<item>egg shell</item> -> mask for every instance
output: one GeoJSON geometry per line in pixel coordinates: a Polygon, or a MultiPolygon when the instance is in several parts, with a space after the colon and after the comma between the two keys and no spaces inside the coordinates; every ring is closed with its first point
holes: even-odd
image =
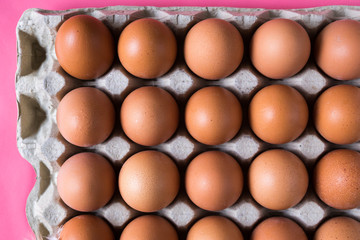
{"type": "Polygon", "coordinates": [[[107,240],[115,240],[114,235],[110,227],[104,220],[99,217],[92,215],[81,215],[74,217],[65,223],[61,231],[59,240],[100,240],[98,239],[107,240]]]}
{"type": "Polygon", "coordinates": [[[175,36],[171,29],[164,24],[164,23],[154,19],[148,18],[142,18],[134,21],[127,25],[120,35],[118,45],[118,55],[121,63],[128,72],[140,78],[149,79],[160,77],[170,70],[175,61],[177,53],[177,44],[175,36]]]}
{"type": "Polygon", "coordinates": [[[212,18],[203,20],[193,26],[187,34],[184,41],[184,56],[187,66],[197,75],[208,80],[215,80],[225,78],[235,71],[242,61],[244,49],[242,36],[235,26],[225,20],[216,18],[212,18]]]}
{"type": "Polygon", "coordinates": [[[278,18],[267,21],[258,28],[253,35],[250,44],[250,54],[251,62],[258,71],[267,77],[273,79],[282,79],[290,77],[299,72],[306,64],[309,58],[311,50],[311,46],[310,39],[305,29],[298,23],[289,19],[278,18]]]}
{"type": "Polygon", "coordinates": [[[169,205],[175,198],[179,190],[180,178],[177,167],[173,161],[165,154],[157,151],[147,150],[135,154],[126,160],[120,171],[119,178],[119,185],[120,193],[125,202],[131,207],[139,211],[146,212],[155,212],[169,205]]]}
{"type": "Polygon", "coordinates": [[[326,89],[317,99],[314,106],[314,124],[318,132],[328,141],[337,144],[349,144],[357,142],[360,140],[360,90],[358,87],[349,85],[338,85],[326,89]]]}
{"type": "Polygon", "coordinates": [[[305,129],[307,125],[309,113],[308,107],[305,98],[294,88],[289,86],[276,84],[274,85],[267,86],[258,91],[252,99],[249,105],[249,121],[252,131],[263,141],[273,144],[282,144],[293,141],[301,135],[305,129]]]}
{"type": "Polygon", "coordinates": [[[74,145],[82,147],[89,147],[103,142],[111,135],[115,122],[115,109],[110,99],[104,92],[92,87],[80,87],[69,92],[62,98],[58,106],[56,116],[58,129],[63,137],[69,142],[74,145]]]}
{"type": "Polygon", "coordinates": [[[165,219],[159,216],[153,215],[143,215],[131,221],[124,229],[121,235],[120,240],[178,240],[178,236],[176,231],[174,227],[165,219]]]}
{"type": "Polygon", "coordinates": [[[208,151],[200,154],[192,160],[186,170],[185,182],[185,186],[187,194],[194,204],[203,209],[210,211],[218,211],[229,207],[235,203],[241,195],[243,187],[243,176],[241,167],[234,158],[224,152],[216,151],[208,151]]]}
{"type": "Polygon", "coordinates": [[[335,79],[340,80],[352,80],[360,77],[360,48],[359,44],[360,38],[360,22],[350,19],[344,19],[342,20],[335,21],[325,26],[325,27],[318,35],[315,42],[314,51],[315,60],[317,64],[326,74],[335,79]]]}
{"type": "Polygon", "coordinates": [[[283,217],[271,217],[261,222],[253,231],[251,236],[251,240],[294,240],[292,239],[301,240],[308,240],[308,239],[304,231],[298,224],[291,220],[287,218],[283,217]]]}
{"type": "Polygon", "coordinates": [[[60,27],[57,33],[55,43],[55,49],[57,58],[61,66],[67,73],[76,78],[84,80],[89,80],[97,78],[104,74],[110,67],[112,65],[115,53],[114,39],[110,31],[100,20],[88,15],[76,15],[66,20],[60,27]]]}
{"type": "Polygon", "coordinates": [[[215,145],[222,144],[232,139],[238,132],[241,126],[242,120],[242,110],[240,102],[235,95],[228,90],[224,88],[216,86],[209,86],[201,89],[194,93],[189,99],[186,105],[185,112],[185,121],[186,127],[191,136],[201,143],[209,145],[215,145]]]}
{"type": "Polygon", "coordinates": [[[186,240],[223,240],[227,239],[238,240],[244,240],[241,232],[237,225],[230,220],[224,217],[220,216],[208,216],[201,219],[194,224],[190,229],[187,236],[186,240]]]}
{"type": "Polygon", "coordinates": [[[263,152],[254,159],[249,168],[248,177],[249,191],[255,200],[264,207],[274,210],[283,210],[294,206],[302,200],[306,193],[308,187],[309,179],[305,165],[296,155],[288,151],[280,149],[274,149],[263,152]]]}
{"type": "Polygon", "coordinates": [[[160,144],[168,140],[175,132],[178,126],[179,120],[179,110],[176,100],[165,90],[157,87],[149,86],[136,89],[126,97],[121,106],[120,117],[122,128],[127,136],[136,143],[146,146],[152,146],[160,144]]]}
{"type": "Polygon", "coordinates": [[[317,164],[314,171],[314,187],[316,192],[320,199],[330,206],[337,209],[350,209],[360,207],[360,183],[359,179],[360,173],[360,154],[359,152],[347,149],[338,149],[330,152],[323,156],[317,164]]]}
{"type": "Polygon", "coordinates": [[[348,217],[335,217],[328,220],[320,226],[316,232],[315,233],[313,240],[356,240],[360,239],[360,222],[348,217]]]}
{"type": "Polygon", "coordinates": [[[98,154],[88,152],[84,152],[74,155],[66,160],[60,169],[57,178],[57,189],[62,200],[70,207],[78,211],[87,212],[96,210],[106,205],[110,200],[114,194],[116,178],[114,170],[112,166],[105,158],[98,154]]]}

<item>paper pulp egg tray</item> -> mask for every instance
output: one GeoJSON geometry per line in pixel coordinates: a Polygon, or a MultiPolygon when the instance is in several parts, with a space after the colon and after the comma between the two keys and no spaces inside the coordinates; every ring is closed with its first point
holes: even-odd
{"type": "MultiPolygon", "coordinates": [[[[187,164],[198,154],[204,151],[217,149],[228,153],[238,160],[246,177],[250,162],[260,153],[270,148],[282,148],[293,152],[303,160],[311,176],[316,161],[333,148],[347,148],[360,151],[360,143],[341,146],[332,144],[326,141],[316,132],[310,115],[309,122],[303,134],[293,142],[281,145],[272,145],[259,140],[251,130],[247,118],[247,107],[252,96],[263,87],[272,84],[283,84],[293,86],[305,97],[311,113],[313,103],[320,93],[329,87],[340,83],[360,86],[360,80],[342,82],[329,78],[317,68],[311,55],[304,69],[293,77],[281,80],[271,80],[264,77],[251,65],[248,53],[249,42],[253,33],[262,23],[275,18],[287,18],[297,21],[306,29],[312,42],[319,31],[327,24],[335,20],[346,18],[360,20],[360,7],[334,6],[293,10],[277,10],[207,7],[170,7],[166,8],[113,6],[102,8],[92,8],[57,11],[30,9],[24,12],[17,26],[17,52],[16,93],[19,110],[17,130],[17,142],[20,153],[35,169],[37,176],[36,183],[27,200],[26,211],[28,222],[39,240],[55,234],[61,225],[74,216],[81,214],[66,206],[59,196],[56,185],[59,168],[65,160],[76,153],[87,151],[97,152],[111,161],[117,175],[125,160],[133,154],[146,149],[154,149],[166,153],[177,163],[181,177],[181,185],[179,194],[169,206],[155,213],[168,219],[177,229],[180,239],[185,239],[188,230],[195,221],[206,215],[222,215],[229,218],[238,225],[247,240],[254,227],[261,221],[270,216],[285,216],[297,222],[311,238],[317,227],[328,218],[340,215],[349,216],[360,221],[360,208],[345,211],[330,208],[317,197],[312,186],[311,181],[306,195],[297,206],[281,211],[273,211],[262,207],[253,200],[245,183],[242,195],[233,206],[218,212],[209,212],[196,207],[187,196],[184,187],[184,175],[187,164]],[[129,23],[140,18],[151,17],[163,22],[172,29],[176,36],[179,50],[175,64],[169,72],[158,79],[148,80],[139,79],[129,74],[116,58],[111,69],[103,76],[93,81],[83,81],[73,78],[62,70],[56,58],[54,43],[58,27],[68,18],[79,14],[86,14],[96,17],[109,27],[116,42],[123,28],[129,23]],[[220,18],[230,22],[237,27],[243,36],[245,49],[243,61],[238,69],[229,77],[216,81],[208,81],[198,77],[190,71],[186,65],[181,51],[186,33],[194,24],[206,18],[220,18]],[[179,128],[171,139],[164,143],[153,147],[144,147],[136,144],[129,140],[121,129],[119,121],[119,111],[122,101],[133,90],[144,85],[154,85],[165,89],[173,95],[179,104],[181,116],[179,128]],[[59,133],[56,122],[56,113],[59,102],[66,93],[75,88],[84,86],[93,86],[107,93],[114,103],[117,113],[116,126],[110,137],[103,143],[87,148],[76,147],[67,142],[59,133]],[[209,85],[219,85],[232,91],[240,100],[244,114],[243,124],[238,134],[229,142],[216,146],[207,146],[199,143],[190,136],[186,130],[183,117],[184,107],[188,99],[196,90],[209,85]]],[[[117,240],[127,222],[144,213],[135,211],[126,204],[117,189],[108,205],[92,213],[105,219],[112,226],[117,240]]]]}

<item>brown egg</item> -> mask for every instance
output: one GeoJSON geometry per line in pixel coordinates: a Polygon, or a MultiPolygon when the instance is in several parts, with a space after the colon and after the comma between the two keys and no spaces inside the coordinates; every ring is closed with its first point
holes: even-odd
{"type": "Polygon", "coordinates": [[[293,141],[300,136],[306,127],[308,120],[308,109],[307,104],[303,96],[294,88],[284,85],[270,85],[260,90],[252,99],[249,106],[249,116],[250,126],[254,133],[263,141],[273,144],[282,144],[293,141]]]}
{"type": "Polygon", "coordinates": [[[178,236],[176,231],[174,227],[166,220],[160,216],[152,215],[143,215],[130,222],[124,229],[121,235],[120,240],[178,240],[178,236]]]}
{"type": "Polygon", "coordinates": [[[103,157],[97,154],[88,152],[84,152],[75,155],[66,160],[64,164],[60,168],[57,179],[57,189],[62,200],[70,207],[78,211],[87,212],[96,210],[104,206],[112,198],[115,188],[115,182],[116,180],[114,171],[112,165],[103,157]]]}
{"type": "Polygon", "coordinates": [[[186,105],[185,114],[185,121],[186,127],[191,136],[201,143],[209,145],[216,145],[224,143],[232,139],[240,129],[242,121],[242,109],[239,101],[234,94],[224,88],[215,86],[211,86],[200,89],[191,96],[186,105]]]}
{"type": "Polygon", "coordinates": [[[336,218],[332,218],[321,225],[317,231],[315,233],[313,240],[356,240],[360,239],[360,222],[348,217],[334,217],[336,218]]]}
{"type": "Polygon", "coordinates": [[[57,33],[55,43],[55,49],[57,58],[62,68],[69,74],[74,77],[84,80],[89,80],[97,78],[105,73],[112,65],[115,53],[114,52],[114,40],[110,31],[102,22],[95,18],[87,15],[78,15],[70,18],[62,24],[57,33]]]}
{"type": "Polygon", "coordinates": [[[241,195],[243,187],[243,176],[241,167],[235,159],[226,153],[218,151],[209,151],[200,154],[192,160],[186,170],[185,183],[186,192],[193,203],[203,209],[211,211],[218,211],[226,208],[234,204],[241,195]]]}
{"type": "Polygon", "coordinates": [[[201,219],[194,224],[190,229],[187,236],[186,240],[225,240],[229,239],[234,240],[243,240],[242,234],[237,225],[230,220],[224,217],[220,216],[208,216],[201,219]]]}
{"type": "Polygon", "coordinates": [[[309,182],[307,170],[303,162],[294,154],[285,150],[279,149],[272,149],[264,152],[257,156],[250,166],[248,174],[249,190],[254,199],[261,205],[269,209],[276,210],[283,210],[294,206],[302,200],[306,193],[308,186],[308,182],[309,182]]]}
{"type": "Polygon", "coordinates": [[[281,79],[291,77],[300,71],[306,64],[309,58],[311,49],[311,45],[309,37],[305,29],[301,25],[294,21],[289,19],[274,19],[266,22],[257,29],[253,35],[250,45],[250,57],[253,65],[258,71],[267,77],[274,79],[281,79]]]}
{"type": "Polygon", "coordinates": [[[317,130],[325,139],[333,143],[340,144],[349,144],[357,142],[360,140],[360,90],[358,87],[349,85],[338,85],[328,89],[319,96],[314,106],[314,123],[317,130]]]}
{"type": "Polygon", "coordinates": [[[315,60],[318,66],[329,76],[338,80],[351,80],[360,78],[360,48],[359,44],[360,40],[360,22],[349,19],[344,19],[333,22],[326,26],[319,34],[316,39],[314,50],[315,60]]]}
{"type": "Polygon", "coordinates": [[[160,144],[168,140],[174,133],[178,127],[179,117],[179,108],[174,98],[166,91],[160,88],[151,86],[146,86],[135,90],[128,95],[123,102],[120,113],[121,125],[126,135],[133,141],[138,144],[148,146],[152,146],[160,144]]]}
{"type": "Polygon", "coordinates": [[[210,18],[202,21],[193,26],[187,34],[184,43],[184,55],[186,63],[191,70],[200,77],[210,80],[215,80],[227,77],[235,71],[240,64],[243,56],[244,49],[242,36],[235,26],[228,22],[222,19],[210,18]]]}
{"type": "Polygon", "coordinates": [[[317,164],[314,173],[314,187],[317,194],[323,202],[334,208],[341,209],[350,209],[360,207],[360,183],[359,179],[360,173],[360,153],[352,150],[344,149],[339,149],[330,152],[323,157],[317,164]]]}
{"type": "Polygon", "coordinates": [[[105,240],[114,240],[114,235],[109,225],[105,221],[98,217],[93,215],[80,215],[71,219],[65,223],[61,231],[59,240],[100,240],[98,239],[105,240]]]}
{"type": "Polygon", "coordinates": [[[166,155],[160,152],[149,150],[134,154],[125,162],[120,171],[119,178],[119,187],[121,196],[128,205],[136,210],[144,212],[155,212],[169,205],[175,198],[179,190],[180,179],[178,170],[176,164],[166,155]]]}
{"type": "Polygon", "coordinates": [[[118,44],[118,54],[121,63],[127,71],[137,77],[147,79],[156,78],[166,74],[175,62],[177,51],[177,45],[175,37],[172,31],[163,23],[157,20],[148,18],[139,19],[129,24],[121,33],[118,44]]]}
{"type": "Polygon", "coordinates": [[[99,90],[91,87],[82,87],[73,90],[65,95],[59,103],[57,111],[57,126],[62,136],[70,143],[82,147],[89,147],[104,142],[109,136],[114,128],[115,118],[115,112],[113,104],[106,94],[99,90]]]}
{"type": "Polygon", "coordinates": [[[281,217],[272,217],[265,220],[258,225],[253,231],[251,236],[251,240],[295,240],[293,239],[300,240],[308,240],[307,236],[303,230],[298,224],[291,220],[287,218],[281,217]]]}

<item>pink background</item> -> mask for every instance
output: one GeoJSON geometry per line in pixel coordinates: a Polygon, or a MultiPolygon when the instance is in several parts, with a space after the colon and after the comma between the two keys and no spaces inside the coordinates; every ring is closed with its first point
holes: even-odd
{"type": "Polygon", "coordinates": [[[101,7],[113,5],[134,5],[157,6],[215,6],[265,8],[299,8],[330,5],[360,5],[360,0],[304,0],[300,1],[272,0],[245,0],[241,1],[231,0],[218,1],[214,0],[178,0],[174,1],[170,0],[117,0],[81,0],[77,1],[71,0],[54,1],[44,0],[1,0],[0,9],[0,67],[1,71],[0,86],[0,189],[1,196],[0,199],[0,235],[2,239],[21,240],[35,239],[26,219],[25,212],[26,199],[35,182],[35,172],[29,163],[21,157],[17,149],[16,142],[16,131],[17,109],[15,94],[16,49],[16,41],[15,30],[17,22],[25,9],[32,8],[39,8],[57,10],[73,8],[92,7],[101,7]]]}

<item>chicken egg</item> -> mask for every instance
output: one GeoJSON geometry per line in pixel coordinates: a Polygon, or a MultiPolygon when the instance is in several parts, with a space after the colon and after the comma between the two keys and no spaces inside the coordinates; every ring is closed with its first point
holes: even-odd
{"type": "Polygon", "coordinates": [[[66,160],[60,169],[57,178],[57,188],[61,199],[70,207],[78,211],[87,212],[96,210],[107,204],[112,197],[115,189],[115,184],[116,180],[114,171],[112,165],[103,157],[95,153],[84,152],[75,155],[66,160]]]}
{"type": "Polygon", "coordinates": [[[287,218],[283,217],[271,217],[261,222],[253,231],[251,236],[251,240],[294,240],[292,239],[301,240],[308,240],[308,239],[304,231],[298,224],[291,220],[287,218]]]}
{"type": "Polygon", "coordinates": [[[89,147],[104,142],[109,136],[114,128],[115,120],[115,110],[111,101],[106,94],[96,88],[88,87],[82,87],[73,90],[66,94],[61,100],[57,109],[57,126],[62,136],[69,142],[74,145],[82,147],[89,147]]]}
{"type": "Polygon", "coordinates": [[[335,21],[329,24],[320,32],[315,41],[314,54],[316,63],[326,74],[335,79],[340,80],[351,80],[360,78],[360,48],[359,44],[360,40],[360,23],[359,21],[348,19],[335,21]]]}
{"type": "Polygon", "coordinates": [[[356,240],[360,239],[360,222],[348,217],[334,217],[322,224],[315,233],[313,240],[356,240]]]}
{"type": "Polygon", "coordinates": [[[307,170],[303,162],[294,154],[288,151],[280,149],[274,149],[263,152],[250,164],[248,175],[249,190],[253,198],[261,205],[269,209],[276,210],[283,210],[294,206],[302,200],[306,193],[309,181],[307,170]]]}
{"type": "Polygon", "coordinates": [[[78,15],[70,18],[61,25],[57,33],[55,43],[55,50],[57,58],[62,68],[69,74],[74,77],[84,80],[89,80],[97,78],[104,74],[110,67],[112,65],[115,53],[114,40],[110,30],[100,21],[92,16],[84,15],[78,15]]]}
{"type": "Polygon", "coordinates": [[[136,20],[127,25],[120,35],[118,45],[118,54],[121,63],[128,72],[137,77],[146,79],[150,79],[160,77],[170,70],[175,61],[177,53],[177,43],[174,34],[171,29],[158,20],[147,18],[136,20]]]}
{"type": "Polygon", "coordinates": [[[178,240],[178,236],[175,229],[167,220],[162,217],[154,215],[143,215],[131,221],[124,229],[120,237],[120,240],[178,240]]]}
{"type": "Polygon", "coordinates": [[[194,224],[190,229],[187,236],[186,240],[225,240],[229,239],[234,240],[243,240],[242,234],[237,225],[230,220],[224,217],[220,216],[208,216],[201,219],[194,224]]]}
{"type": "Polygon", "coordinates": [[[134,142],[146,146],[152,146],[160,144],[168,140],[174,133],[178,127],[179,117],[179,108],[174,98],[166,91],[160,88],[151,86],[145,86],[147,87],[142,87],[135,90],[128,95],[123,102],[120,113],[120,118],[122,127],[126,135],[134,142]]]}
{"type": "Polygon", "coordinates": [[[200,154],[192,160],[186,170],[185,181],[185,185],[186,191],[191,201],[199,207],[206,210],[213,211],[218,211],[226,208],[234,204],[241,195],[243,187],[243,176],[241,167],[235,159],[226,153],[218,151],[209,151],[200,154]]]}
{"type": "Polygon", "coordinates": [[[114,235],[110,227],[104,220],[99,217],[92,215],[81,215],[74,217],[65,223],[61,231],[59,240],[100,240],[98,239],[105,240],[115,240],[114,235]]]}
{"type": "Polygon", "coordinates": [[[242,36],[235,26],[228,22],[221,19],[211,18],[202,21],[194,25],[186,35],[184,43],[184,57],[187,65],[196,75],[209,80],[215,80],[227,77],[235,71],[240,64],[243,56],[244,49],[242,36]]]}
{"type": "Polygon", "coordinates": [[[239,101],[235,95],[228,90],[224,88],[216,86],[211,86],[200,89],[191,96],[186,105],[185,114],[185,121],[186,127],[191,136],[201,143],[209,145],[215,145],[222,144],[232,139],[240,129],[242,121],[242,109],[239,101]]]}
{"type": "Polygon", "coordinates": [[[155,212],[169,205],[175,198],[179,190],[180,178],[176,164],[166,155],[160,152],[151,150],[147,150],[135,154],[125,161],[120,171],[119,178],[119,187],[121,196],[128,205],[136,210],[144,212],[155,212]]]}
{"type": "Polygon", "coordinates": [[[321,200],[331,207],[338,209],[350,209],[360,207],[360,182],[359,178],[360,174],[360,154],[359,152],[347,149],[338,149],[330,152],[320,159],[315,168],[314,173],[314,187],[317,194],[321,200]]]}
{"type": "Polygon", "coordinates": [[[360,140],[360,90],[358,87],[349,85],[338,85],[329,88],[319,96],[314,105],[314,123],[317,130],[326,140],[336,144],[349,144],[357,142],[360,140]]]}
{"type": "Polygon", "coordinates": [[[252,37],[250,45],[250,57],[253,65],[258,71],[267,77],[274,79],[281,79],[291,77],[300,71],[306,64],[309,58],[311,50],[311,46],[310,39],[305,29],[301,25],[294,21],[289,19],[274,19],[266,22],[256,30],[252,37]]]}
{"type": "Polygon", "coordinates": [[[266,142],[273,144],[282,144],[293,141],[300,136],[305,129],[308,121],[308,109],[307,104],[303,96],[295,89],[289,86],[283,85],[271,85],[261,89],[252,99],[249,106],[249,120],[251,128],[258,138],[266,142]]]}

